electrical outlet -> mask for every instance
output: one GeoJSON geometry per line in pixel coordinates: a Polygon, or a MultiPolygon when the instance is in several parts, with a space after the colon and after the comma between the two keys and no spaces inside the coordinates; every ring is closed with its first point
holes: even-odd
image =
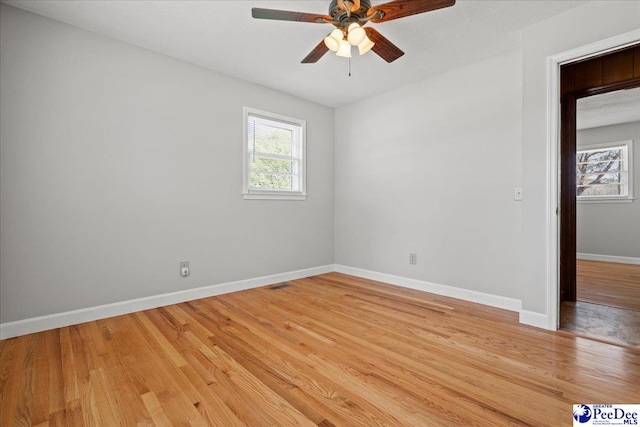
{"type": "Polygon", "coordinates": [[[189,261],[181,261],[180,264],[180,273],[182,277],[186,277],[190,275],[189,261]]]}
{"type": "Polygon", "coordinates": [[[409,256],[409,263],[412,265],[416,265],[417,263],[417,254],[415,253],[410,253],[409,256]]]}

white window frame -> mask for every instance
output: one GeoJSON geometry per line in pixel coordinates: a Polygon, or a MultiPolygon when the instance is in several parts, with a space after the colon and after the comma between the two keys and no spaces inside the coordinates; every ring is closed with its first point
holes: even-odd
{"type": "MultiPolygon", "coordinates": [[[[627,169],[628,174],[627,177],[628,181],[627,183],[628,195],[595,196],[577,196],[576,199],[578,203],[606,203],[627,202],[631,202],[634,200],[633,195],[633,165],[633,140],[625,140],[623,141],[618,141],[581,146],[577,148],[577,153],[584,151],[604,149],[615,147],[626,146],[626,158],[623,159],[627,169]]],[[[577,154],[576,155],[576,164],[577,162],[577,154]]]]}
{"type": "Polygon", "coordinates": [[[243,107],[243,194],[243,198],[249,200],[305,200],[307,196],[306,188],[306,121],[248,107],[243,107]],[[299,190],[288,191],[250,188],[250,173],[251,175],[250,161],[251,157],[249,149],[249,145],[248,124],[250,116],[278,122],[285,127],[294,128],[300,130],[296,132],[299,136],[299,146],[300,158],[298,159],[300,170],[298,174],[299,186],[299,190]]]}

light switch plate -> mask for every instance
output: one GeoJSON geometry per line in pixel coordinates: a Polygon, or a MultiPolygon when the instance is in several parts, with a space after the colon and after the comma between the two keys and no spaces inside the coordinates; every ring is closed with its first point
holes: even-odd
{"type": "Polygon", "coordinates": [[[514,192],[514,200],[518,201],[522,201],[523,199],[523,192],[522,187],[515,187],[514,192]]]}

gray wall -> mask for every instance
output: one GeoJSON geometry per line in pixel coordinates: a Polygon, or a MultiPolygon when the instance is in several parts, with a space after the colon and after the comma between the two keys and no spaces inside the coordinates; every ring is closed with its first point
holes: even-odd
{"type": "Polygon", "coordinates": [[[521,234],[521,202],[514,201],[514,188],[521,184],[521,122],[522,114],[521,51],[515,50],[508,53],[336,110],[336,263],[510,298],[520,298],[521,234]],[[409,265],[409,253],[418,253],[418,265],[409,265]]]}
{"type": "Polygon", "coordinates": [[[602,143],[629,140],[634,140],[633,167],[633,184],[635,200],[630,203],[601,203],[577,202],[577,253],[640,258],[640,203],[637,198],[640,187],[640,146],[640,122],[635,122],[611,126],[607,126],[582,130],[577,131],[577,141],[578,147],[602,143]]]}
{"type": "Polygon", "coordinates": [[[1,126],[0,141],[0,239],[0,323],[231,281],[325,265],[333,263],[333,151],[334,119],[333,110],[4,5],[0,5],[1,126]],[[271,201],[245,201],[242,197],[242,109],[244,105],[307,120],[308,138],[308,200],[303,202],[271,201]],[[190,260],[192,275],[185,279],[179,277],[180,260],[190,260]]]}

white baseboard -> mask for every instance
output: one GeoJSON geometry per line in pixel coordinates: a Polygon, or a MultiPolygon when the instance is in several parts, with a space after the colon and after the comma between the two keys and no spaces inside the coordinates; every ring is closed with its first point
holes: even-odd
{"type": "Polygon", "coordinates": [[[499,308],[519,312],[520,323],[549,330],[547,315],[522,310],[522,305],[520,300],[408,278],[342,265],[327,265],[318,267],[197,288],[87,308],[0,324],[0,339],[8,338],[111,317],[183,302],[294,280],[335,271],[364,278],[383,282],[399,286],[499,308]]]}
{"type": "Polygon", "coordinates": [[[516,299],[493,295],[475,291],[408,278],[357,268],[340,265],[336,265],[335,271],[356,276],[404,287],[472,302],[512,311],[521,312],[521,301],[516,299]]]}
{"type": "Polygon", "coordinates": [[[519,323],[527,325],[549,330],[555,330],[555,328],[551,329],[549,325],[549,320],[547,315],[535,312],[524,310],[520,310],[519,317],[519,323]]]}
{"type": "Polygon", "coordinates": [[[300,270],[203,287],[153,296],[92,307],[0,324],[0,339],[4,339],[57,328],[111,317],[183,302],[274,284],[335,271],[335,265],[328,265],[300,270]]]}
{"type": "Polygon", "coordinates": [[[615,256],[607,255],[593,254],[581,253],[577,253],[577,259],[595,261],[599,261],[608,262],[629,264],[640,265],[640,258],[632,257],[615,256]]]}

